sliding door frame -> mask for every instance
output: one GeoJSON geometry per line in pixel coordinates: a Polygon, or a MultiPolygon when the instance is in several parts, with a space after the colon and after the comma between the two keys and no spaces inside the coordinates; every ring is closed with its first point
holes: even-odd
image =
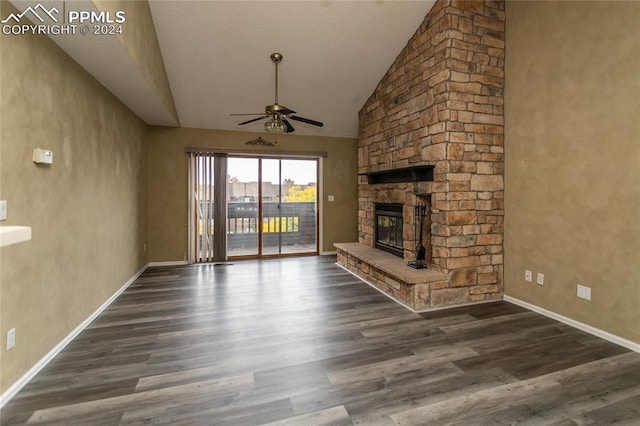
{"type": "MultiPolygon", "coordinates": [[[[322,245],[323,189],[322,181],[323,175],[323,159],[329,155],[326,151],[301,151],[285,150],[274,153],[267,153],[261,150],[228,148],[200,147],[187,146],[183,151],[188,154],[198,153],[203,154],[214,154],[214,176],[215,182],[226,182],[227,176],[227,157],[233,157],[262,159],[297,160],[309,160],[316,161],[316,250],[311,252],[261,255],[263,230],[263,221],[259,220],[258,228],[259,250],[257,255],[227,256],[227,216],[226,185],[216,185],[215,196],[225,201],[221,203],[214,203],[214,222],[223,225],[214,227],[214,257],[211,261],[225,261],[229,259],[248,259],[286,257],[317,255],[323,254],[321,249],[322,245]],[[216,230],[222,232],[223,238],[215,234],[216,230]]],[[[190,218],[188,225],[188,255],[189,263],[195,263],[196,252],[194,245],[196,229],[196,220],[190,218]]],[[[195,213],[191,171],[189,167],[189,175],[188,179],[189,185],[188,203],[189,217],[195,213]]],[[[262,185],[259,185],[259,218],[262,219],[262,185]]],[[[260,183],[262,178],[261,161],[259,161],[260,167],[259,171],[260,183]]]]}
{"type": "MultiPolygon", "coordinates": [[[[321,156],[295,156],[291,155],[285,156],[275,154],[271,155],[243,153],[241,154],[234,154],[230,152],[227,158],[249,158],[258,160],[258,253],[249,255],[226,256],[230,260],[258,259],[267,258],[277,258],[303,256],[311,256],[320,254],[320,219],[321,215],[320,200],[320,195],[321,189],[320,178],[321,156]],[[316,162],[316,197],[315,201],[316,205],[315,224],[315,250],[308,252],[291,253],[263,254],[263,237],[264,225],[263,214],[262,159],[279,160],[303,160],[316,162]]],[[[279,226],[281,230],[281,218],[279,226]]],[[[279,182],[280,187],[283,182],[279,182]]]]}

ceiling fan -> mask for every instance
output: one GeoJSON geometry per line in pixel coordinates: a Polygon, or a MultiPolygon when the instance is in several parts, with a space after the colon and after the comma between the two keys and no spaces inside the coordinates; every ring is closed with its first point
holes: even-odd
{"type": "Polygon", "coordinates": [[[258,115],[260,116],[237,124],[243,125],[267,118],[270,118],[264,125],[265,132],[284,133],[290,133],[295,131],[289,120],[293,120],[319,127],[323,126],[322,122],[317,121],[295,115],[296,112],[282,105],[278,104],[278,64],[282,61],[283,57],[281,53],[272,53],[270,57],[275,65],[275,99],[274,104],[265,106],[265,113],[231,114],[233,116],[258,115]]]}

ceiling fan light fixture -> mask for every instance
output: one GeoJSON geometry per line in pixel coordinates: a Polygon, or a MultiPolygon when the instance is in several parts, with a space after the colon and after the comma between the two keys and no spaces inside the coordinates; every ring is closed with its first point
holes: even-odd
{"type": "Polygon", "coordinates": [[[287,133],[287,127],[279,116],[274,116],[273,118],[267,121],[264,125],[264,130],[269,133],[287,133]]]}
{"type": "Polygon", "coordinates": [[[230,114],[235,116],[250,115],[258,115],[258,117],[238,123],[238,125],[246,125],[265,118],[269,119],[264,123],[264,131],[268,133],[290,133],[296,131],[288,119],[319,127],[323,126],[322,122],[317,121],[294,115],[297,112],[284,106],[278,104],[278,65],[282,60],[283,56],[279,53],[273,53],[270,58],[275,65],[275,100],[274,104],[266,106],[264,114],[260,113],[254,114],[230,114]]]}

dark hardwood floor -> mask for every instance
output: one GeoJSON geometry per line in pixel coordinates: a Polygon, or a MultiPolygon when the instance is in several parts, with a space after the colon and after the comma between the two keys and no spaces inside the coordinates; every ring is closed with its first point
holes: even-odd
{"type": "Polygon", "coordinates": [[[287,425],[416,425],[552,424],[565,425],[640,424],[640,355],[512,304],[501,302],[415,314],[389,299],[334,264],[335,256],[240,261],[223,267],[210,265],[150,268],[15,397],[1,411],[1,424],[94,425],[142,424],[200,425],[253,425],[269,423],[287,425]]]}

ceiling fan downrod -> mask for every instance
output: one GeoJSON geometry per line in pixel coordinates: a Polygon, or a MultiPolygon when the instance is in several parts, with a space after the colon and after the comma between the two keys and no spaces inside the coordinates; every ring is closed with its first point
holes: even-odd
{"type": "Polygon", "coordinates": [[[282,60],[283,59],[283,55],[279,53],[275,52],[277,53],[272,53],[270,57],[271,59],[275,64],[275,100],[274,104],[278,106],[278,65],[282,60]]]}

